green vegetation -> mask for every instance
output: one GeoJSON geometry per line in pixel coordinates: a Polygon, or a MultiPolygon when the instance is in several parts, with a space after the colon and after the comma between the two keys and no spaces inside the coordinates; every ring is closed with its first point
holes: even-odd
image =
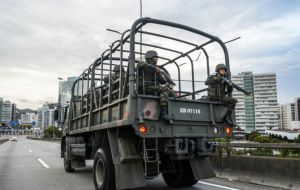
{"type": "Polygon", "coordinates": [[[58,128],[53,126],[52,126],[48,127],[48,128],[44,130],[44,138],[53,138],[53,132],[54,134],[54,138],[60,138],[62,135],[62,131],[58,130],[58,128]]]}
{"type": "MultiPolygon", "coordinates": [[[[287,157],[300,158],[300,150],[294,149],[277,149],[273,150],[268,148],[248,148],[246,149],[232,149],[232,153],[236,155],[244,155],[263,156],[270,156],[283,157],[287,157]]],[[[289,140],[280,138],[280,139],[273,137],[260,135],[258,132],[254,131],[255,132],[251,132],[248,136],[248,140],[255,142],[262,143],[288,143],[290,142],[289,140]]],[[[299,143],[300,143],[300,135],[292,142],[299,143]]]]}

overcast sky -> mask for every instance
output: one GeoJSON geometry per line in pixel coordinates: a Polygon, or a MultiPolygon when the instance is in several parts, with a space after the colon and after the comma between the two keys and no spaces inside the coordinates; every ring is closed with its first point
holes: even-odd
{"type": "MultiPolygon", "coordinates": [[[[66,78],[70,76],[76,76],[89,65],[107,48],[109,43],[118,38],[117,34],[107,32],[105,28],[111,28],[121,31],[128,29],[139,16],[139,0],[24,0],[0,0],[0,96],[16,103],[19,108],[38,108],[45,102],[56,102],[58,90],[58,77],[66,78]]],[[[150,17],[181,23],[207,32],[219,37],[224,41],[240,36],[243,38],[228,45],[231,62],[231,68],[233,75],[246,70],[256,73],[277,73],[278,97],[279,103],[291,102],[296,97],[300,95],[300,0],[254,0],[250,1],[232,0],[143,0],[143,15],[150,17]]]]}

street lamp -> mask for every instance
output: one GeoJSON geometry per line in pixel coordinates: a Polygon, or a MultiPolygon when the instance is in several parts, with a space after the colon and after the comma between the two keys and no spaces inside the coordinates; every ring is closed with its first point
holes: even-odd
{"type": "Polygon", "coordinates": [[[235,38],[226,42],[223,43],[225,44],[230,43],[237,40],[241,38],[242,37],[238,37],[236,38],[235,38]]]}
{"type": "MultiPolygon", "coordinates": [[[[142,61],[142,28],[141,26],[140,33],[140,58],[142,61]]],[[[140,18],[142,18],[142,0],[140,0],[140,18]]]]}
{"type": "Polygon", "coordinates": [[[116,33],[121,35],[122,33],[116,30],[110,29],[108,28],[105,30],[116,33]]]}

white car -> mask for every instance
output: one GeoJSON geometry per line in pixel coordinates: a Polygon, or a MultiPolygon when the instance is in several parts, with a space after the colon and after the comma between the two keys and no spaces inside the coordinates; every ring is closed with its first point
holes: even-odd
{"type": "Polygon", "coordinates": [[[15,137],[11,137],[11,141],[18,141],[17,137],[13,136],[15,137]]]}

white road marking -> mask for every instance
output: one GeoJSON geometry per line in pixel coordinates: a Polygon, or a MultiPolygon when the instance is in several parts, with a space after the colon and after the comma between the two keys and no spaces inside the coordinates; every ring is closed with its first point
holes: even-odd
{"type": "Polygon", "coordinates": [[[231,190],[240,190],[238,189],[224,186],[211,183],[204,182],[202,181],[198,181],[198,183],[210,186],[221,188],[231,190]]]}
{"type": "Polygon", "coordinates": [[[42,166],[46,168],[51,168],[40,158],[36,159],[41,163],[42,166]]]}
{"type": "Polygon", "coordinates": [[[32,153],[32,150],[31,149],[27,150],[31,153],[32,153]]]}

